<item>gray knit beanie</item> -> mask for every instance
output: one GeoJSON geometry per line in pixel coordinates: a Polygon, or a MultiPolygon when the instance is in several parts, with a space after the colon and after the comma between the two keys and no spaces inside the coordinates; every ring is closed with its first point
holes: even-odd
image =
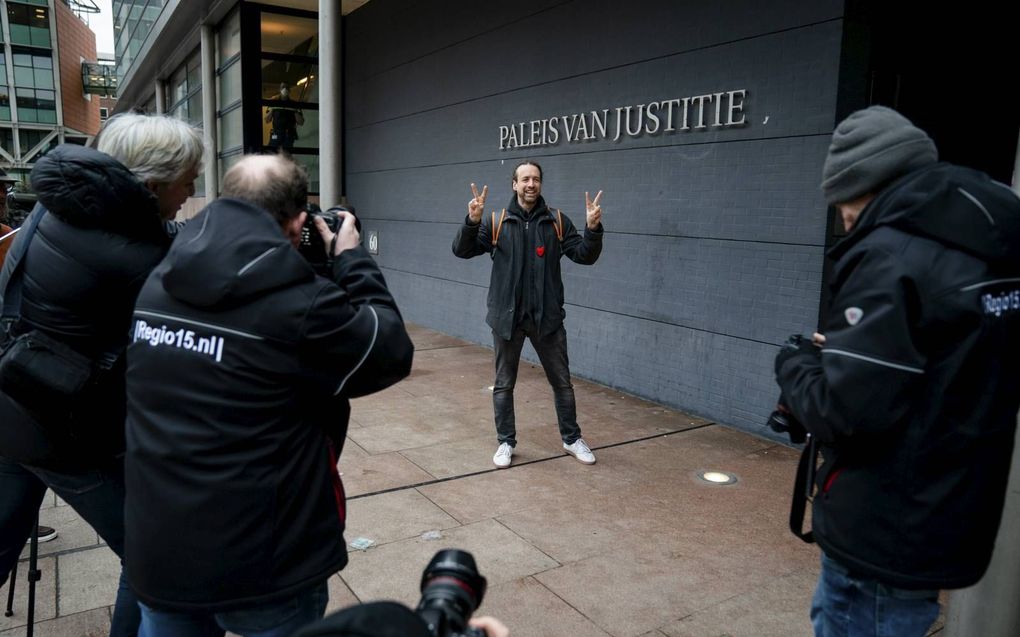
{"type": "Polygon", "coordinates": [[[904,174],[937,162],[937,151],[933,141],[922,131],[895,110],[881,106],[872,106],[853,113],[837,125],[825,160],[821,187],[827,203],[834,205],[854,200],[870,192],[877,192],[879,187],[904,174]]]}

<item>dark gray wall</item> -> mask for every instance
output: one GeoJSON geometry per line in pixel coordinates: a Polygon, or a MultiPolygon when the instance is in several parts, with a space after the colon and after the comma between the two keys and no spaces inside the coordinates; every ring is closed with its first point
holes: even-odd
{"type": "Polygon", "coordinates": [[[568,336],[574,374],[758,433],[777,396],[771,368],[777,345],[793,332],[812,332],[817,321],[827,211],[818,189],[819,174],[835,117],[843,2],[755,1],[710,3],[673,0],[504,2],[373,0],[346,18],[346,193],[363,218],[365,229],[379,232],[379,261],[407,320],[491,346],[491,334],[484,321],[490,259],[457,260],[451,253],[452,237],[465,216],[471,182],[490,185],[489,209],[504,207],[510,197],[510,170],[524,156],[544,165],[543,196],[581,226],[584,222],[584,192],[603,190],[605,245],[599,263],[589,267],[563,262],[568,336]],[[530,149],[499,150],[499,126],[514,122],[745,88],[745,127],[573,143],[530,149]]]}

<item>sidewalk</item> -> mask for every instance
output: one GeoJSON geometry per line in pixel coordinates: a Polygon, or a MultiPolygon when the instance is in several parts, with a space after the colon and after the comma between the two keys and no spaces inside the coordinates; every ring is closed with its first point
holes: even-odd
{"type": "MultiPolygon", "coordinates": [[[[516,394],[519,442],[511,469],[496,470],[490,461],[496,446],[491,407],[492,351],[427,329],[411,326],[416,352],[411,378],[379,394],[354,401],[351,426],[340,464],[349,500],[347,543],[362,537],[373,542],[366,551],[352,550],[348,568],[330,579],[331,609],[383,598],[416,605],[421,572],[437,549],[460,548],[471,552],[490,585],[479,613],[497,616],[510,626],[513,637],[638,637],[807,637],[812,635],[807,613],[818,570],[818,548],[800,543],[786,528],[789,499],[797,458],[795,450],[587,382],[575,380],[579,422],[599,461],[588,467],[562,453],[549,386],[540,367],[522,362],[516,394]],[[727,470],[739,479],[731,486],[711,485],[696,478],[700,470],[727,470]]],[[[119,566],[114,556],[72,510],[50,495],[41,512],[41,523],[59,529],[59,539],[40,545],[42,578],[37,594],[36,636],[77,637],[107,634],[119,566]]],[[[24,634],[27,562],[21,563],[14,618],[0,617],[0,637],[24,634]]]]}

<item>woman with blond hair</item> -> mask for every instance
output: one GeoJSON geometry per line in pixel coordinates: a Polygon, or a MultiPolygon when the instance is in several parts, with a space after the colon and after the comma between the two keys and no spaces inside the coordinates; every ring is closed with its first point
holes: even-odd
{"type": "MultiPolygon", "coordinates": [[[[47,486],[84,517],[117,555],[123,555],[123,464],[125,407],[123,358],[135,298],[150,271],[165,255],[173,238],[171,219],[194,190],[204,151],[200,133],[177,119],[131,113],[112,117],[102,129],[96,149],[67,144],[56,147],[37,162],[30,179],[39,201],[10,250],[0,278],[0,293],[15,303],[11,288],[21,288],[17,318],[5,327],[13,337],[32,332],[59,342],[99,365],[104,370],[75,399],[61,403],[32,400],[33,394],[0,385],[0,577],[5,579],[30,534],[47,486]]],[[[137,601],[122,577],[111,624],[111,635],[133,635],[138,631],[139,613],[137,601]]]]}

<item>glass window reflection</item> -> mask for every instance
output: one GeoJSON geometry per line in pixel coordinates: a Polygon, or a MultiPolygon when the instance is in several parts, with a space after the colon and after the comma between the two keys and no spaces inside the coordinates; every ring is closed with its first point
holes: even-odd
{"type": "Polygon", "coordinates": [[[241,64],[236,62],[221,71],[217,79],[217,83],[219,90],[218,103],[222,109],[231,105],[242,98],[241,90],[242,86],[241,75],[241,64]]]}
{"type": "Polygon", "coordinates": [[[318,51],[318,22],[314,19],[297,17],[267,12],[262,12],[261,17],[261,26],[262,52],[291,55],[317,57],[318,51]]]}
{"type": "Polygon", "coordinates": [[[243,108],[236,107],[231,110],[222,114],[218,128],[219,136],[219,143],[221,151],[228,151],[241,147],[243,142],[242,127],[242,118],[243,108]]]}
{"type": "Polygon", "coordinates": [[[306,148],[313,149],[319,147],[319,114],[317,110],[311,109],[303,109],[291,104],[263,106],[263,144],[273,150],[289,150],[297,148],[306,148]]]}
{"type": "Polygon", "coordinates": [[[319,103],[318,78],[318,65],[313,62],[301,62],[270,60],[262,60],[262,95],[264,99],[275,99],[279,96],[282,84],[287,84],[290,100],[300,102],[319,103]]]}
{"type": "Polygon", "coordinates": [[[218,40],[218,64],[222,65],[240,52],[241,48],[240,23],[240,10],[235,10],[220,26],[217,34],[218,40]]]}
{"type": "Polygon", "coordinates": [[[318,155],[295,154],[291,156],[294,161],[304,166],[307,171],[309,180],[309,193],[318,193],[320,190],[320,181],[319,176],[320,172],[319,165],[319,159],[318,155]]]}

